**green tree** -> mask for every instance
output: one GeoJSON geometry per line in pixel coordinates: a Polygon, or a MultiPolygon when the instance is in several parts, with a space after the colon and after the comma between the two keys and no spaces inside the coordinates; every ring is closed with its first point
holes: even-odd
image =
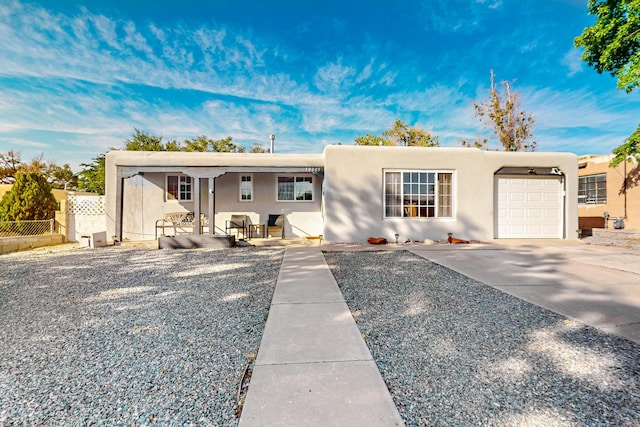
{"type": "Polygon", "coordinates": [[[85,164],[86,163],[81,164],[83,170],[78,175],[78,188],[83,189],[90,192],[94,192],[102,195],[105,194],[105,154],[101,154],[93,159],[91,163],[85,164]]]}
{"type": "Polygon", "coordinates": [[[421,128],[415,126],[411,127],[406,124],[398,118],[392,125],[389,130],[383,132],[383,137],[388,140],[392,141],[392,145],[408,146],[431,147],[438,146],[439,144],[437,136],[433,136],[428,132],[421,128]]]}
{"type": "MultiPolygon", "coordinates": [[[[617,86],[619,90],[624,89],[628,94],[640,85],[640,0],[588,0],[588,13],[597,16],[595,25],[585,28],[582,34],[574,39],[575,46],[585,48],[582,59],[599,73],[608,72],[617,79],[617,86]]],[[[640,141],[640,127],[620,145],[613,150],[614,157],[609,165],[613,167],[625,160],[631,161],[635,159],[639,162],[638,145],[640,141]]]]}
{"type": "Polygon", "coordinates": [[[232,142],[232,138],[231,136],[218,140],[211,139],[204,135],[201,135],[192,140],[185,138],[183,151],[194,152],[225,152],[234,153],[245,152],[244,148],[239,146],[232,142]]]}
{"type": "Polygon", "coordinates": [[[640,85],[640,0],[588,0],[588,13],[596,16],[596,23],[592,26],[585,28],[582,34],[574,39],[575,46],[584,48],[582,59],[599,73],[608,72],[618,79],[617,88],[630,92],[640,85]]]}
{"type": "Polygon", "coordinates": [[[240,153],[245,151],[244,147],[239,146],[232,142],[232,136],[227,137],[219,140],[210,140],[212,151],[217,152],[240,153]]]}
{"type": "Polygon", "coordinates": [[[131,139],[125,140],[125,150],[132,151],[166,151],[166,146],[162,141],[162,137],[152,136],[143,131],[142,131],[134,127],[134,132],[131,139]]]}
{"type": "Polygon", "coordinates": [[[501,82],[505,91],[500,91],[495,82],[495,76],[492,69],[490,75],[491,85],[488,98],[481,102],[473,102],[476,117],[483,121],[486,127],[493,130],[505,151],[535,151],[537,145],[533,138],[532,131],[535,121],[532,115],[523,111],[520,106],[519,93],[512,90],[510,83],[506,81],[501,82]]]}
{"type": "Polygon", "coordinates": [[[631,163],[634,160],[640,164],[640,124],[635,132],[631,136],[627,138],[623,144],[613,149],[614,156],[610,163],[610,167],[616,167],[625,160],[631,163]]]}
{"type": "Polygon", "coordinates": [[[427,131],[417,126],[411,127],[398,118],[388,130],[382,131],[382,136],[372,135],[368,133],[363,136],[355,137],[355,145],[387,146],[394,146],[392,145],[405,146],[434,147],[439,145],[438,138],[427,131]]]}
{"type": "Polygon", "coordinates": [[[250,151],[252,153],[265,153],[269,152],[269,149],[265,147],[258,143],[254,143],[250,151]]]}
{"type": "Polygon", "coordinates": [[[204,135],[201,135],[192,140],[185,138],[184,145],[182,151],[193,152],[204,152],[211,151],[210,145],[213,141],[204,135]]]}
{"type": "Polygon", "coordinates": [[[44,220],[53,219],[58,205],[50,186],[44,174],[40,173],[26,172],[20,172],[17,175],[14,183],[10,191],[5,194],[0,201],[0,221],[44,220]]]}
{"type": "Polygon", "coordinates": [[[394,144],[389,140],[381,136],[370,134],[368,133],[363,136],[355,137],[355,145],[370,146],[390,146],[394,144]]]}
{"type": "Polygon", "coordinates": [[[52,188],[61,188],[74,189],[77,184],[77,177],[68,164],[61,166],[52,161],[44,161],[42,153],[34,158],[28,163],[22,162],[20,153],[10,150],[6,153],[0,153],[0,183],[11,183],[15,181],[15,176],[20,172],[26,172],[41,173],[45,175],[52,188]]]}
{"type": "Polygon", "coordinates": [[[24,164],[21,159],[20,153],[10,149],[7,153],[0,153],[0,183],[14,183],[16,175],[20,169],[24,164]]]}
{"type": "Polygon", "coordinates": [[[174,139],[170,140],[165,143],[165,150],[175,152],[179,151],[183,151],[183,147],[182,146],[179,142],[174,139]]]}
{"type": "Polygon", "coordinates": [[[59,189],[63,189],[72,190],[77,188],[78,182],[78,176],[73,172],[68,164],[64,164],[63,166],[59,166],[55,164],[50,164],[48,172],[48,180],[53,188],[59,189]]]}

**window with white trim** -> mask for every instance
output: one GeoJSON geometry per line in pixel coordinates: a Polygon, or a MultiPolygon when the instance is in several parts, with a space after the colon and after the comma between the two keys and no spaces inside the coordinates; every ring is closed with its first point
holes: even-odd
{"type": "Polygon", "coordinates": [[[416,217],[420,218],[437,217],[449,218],[453,217],[452,172],[428,171],[385,171],[384,177],[385,181],[384,186],[385,217],[416,217]]]}
{"type": "Polygon", "coordinates": [[[606,204],[606,173],[604,174],[599,174],[583,176],[579,176],[578,189],[578,204],[606,204]]]}
{"type": "Polygon", "coordinates": [[[277,176],[277,201],[314,201],[313,181],[313,177],[309,176],[277,176]]]}
{"type": "Polygon", "coordinates": [[[253,201],[253,183],[251,175],[240,175],[239,197],[240,201],[244,201],[246,202],[253,201]]]}
{"type": "Polygon", "coordinates": [[[192,201],[192,179],[190,176],[182,175],[166,175],[166,200],[188,201],[192,201]]]}

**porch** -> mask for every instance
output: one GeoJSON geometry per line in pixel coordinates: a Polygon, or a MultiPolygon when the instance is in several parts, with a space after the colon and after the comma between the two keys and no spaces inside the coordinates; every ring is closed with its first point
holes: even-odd
{"type": "Polygon", "coordinates": [[[322,156],[272,154],[182,153],[178,156],[165,152],[111,152],[109,156],[108,172],[108,180],[115,181],[116,185],[108,188],[107,198],[114,199],[108,206],[116,206],[112,216],[108,214],[108,229],[115,242],[155,240],[162,236],[183,235],[234,236],[236,240],[271,241],[280,238],[302,239],[322,234],[322,191],[324,170],[322,156]],[[269,218],[281,217],[281,233],[277,235],[269,223],[269,218]],[[231,222],[232,218],[243,217],[242,226],[236,227],[231,222]]]}
{"type": "MultiPolygon", "coordinates": [[[[272,238],[255,238],[248,240],[236,242],[236,246],[271,247],[288,247],[311,246],[321,246],[324,242],[320,236],[311,236],[306,238],[298,237],[272,238]]],[[[159,244],[157,240],[140,240],[142,241],[125,240],[119,244],[120,247],[125,248],[138,248],[157,249],[159,248],[159,244]]]]}

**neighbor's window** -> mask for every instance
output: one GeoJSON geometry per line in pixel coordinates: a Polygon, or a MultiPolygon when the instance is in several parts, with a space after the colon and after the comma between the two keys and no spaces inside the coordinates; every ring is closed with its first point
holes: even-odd
{"type": "Polygon", "coordinates": [[[606,204],[606,174],[595,174],[597,175],[580,176],[578,186],[578,204],[606,204]]]}
{"type": "Polygon", "coordinates": [[[425,171],[385,171],[385,217],[453,217],[452,203],[452,172],[425,171]]]}
{"type": "Polygon", "coordinates": [[[242,175],[240,178],[240,186],[239,190],[240,194],[240,201],[253,201],[253,183],[251,175],[242,175]]]}
{"type": "Polygon", "coordinates": [[[277,179],[277,201],[313,201],[313,177],[303,176],[279,176],[277,179]]]}
{"type": "Polygon", "coordinates": [[[167,175],[166,180],[166,200],[191,201],[192,199],[192,179],[190,176],[182,175],[167,175]]]}

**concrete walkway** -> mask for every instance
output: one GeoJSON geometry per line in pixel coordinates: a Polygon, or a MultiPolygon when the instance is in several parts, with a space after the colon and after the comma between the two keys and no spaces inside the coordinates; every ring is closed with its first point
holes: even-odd
{"type": "Polygon", "coordinates": [[[522,299],[604,331],[618,335],[640,344],[640,250],[583,244],[578,241],[518,241],[497,243],[485,245],[440,245],[407,247],[411,252],[522,299]]]}
{"type": "Polygon", "coordinates": [[[286,250],[239,425],[243,427],[268,426],[395,426],[404,424],[336,283],[326,263],[319,247],[291,247],[286,250]]]}

